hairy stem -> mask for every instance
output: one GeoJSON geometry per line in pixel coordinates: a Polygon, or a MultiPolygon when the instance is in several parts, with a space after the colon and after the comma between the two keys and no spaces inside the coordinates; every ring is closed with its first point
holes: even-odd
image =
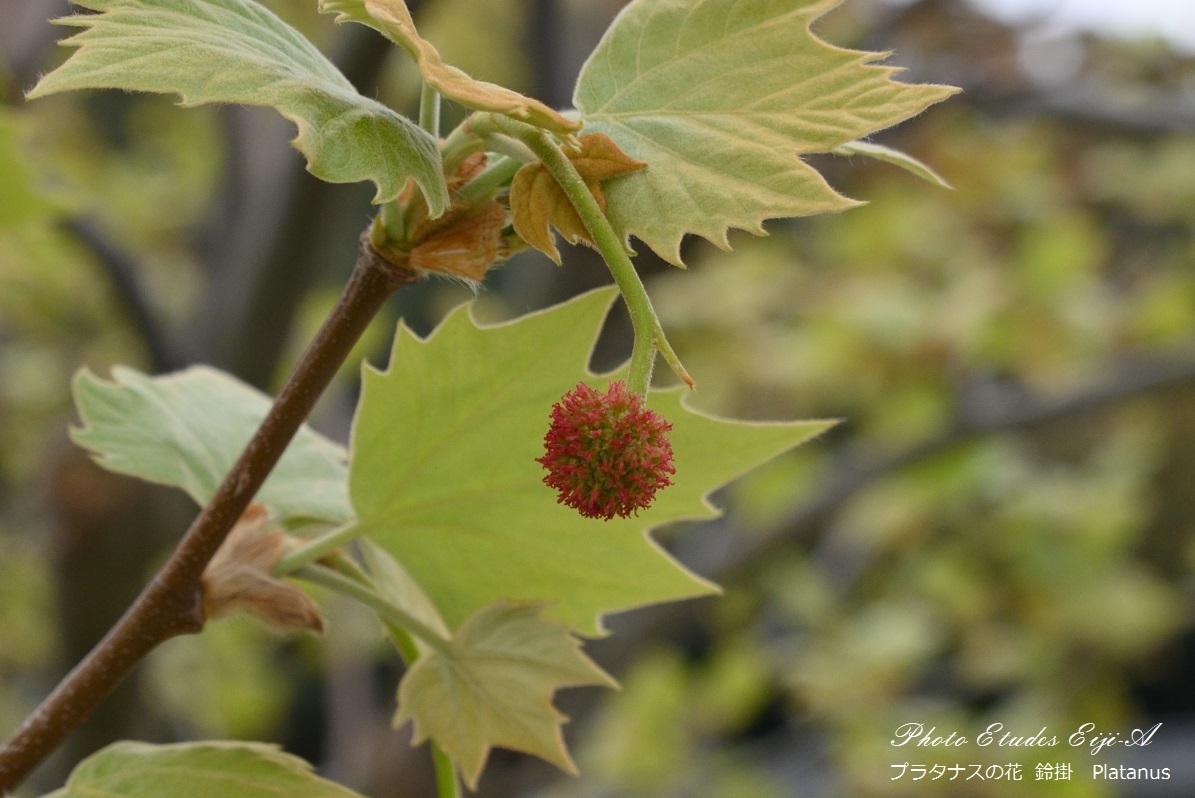
{"type": "Polygon", "coordinates": [[[396,269],[377,255],[363,236],[361,252],[355,269],[337,304],[293,370],[263,422],[206,507],[198,515],[163,567],[109,632],[26,719],[0,750],[0,796],[12,790],[94,710],[148,653],[170,637],[202,630],[204,623],[201,584],[203,570],[256,493],[364,330],[389,296],[400,286],[418,279],[413,272],[396,269]]]}
{"type": "Polygon", "coordinates": [[[438,140],[441,123],[441,97],[438,91],[429,84],[425,82],[422,87],[420,100],[419,119],[420,127],[438,140]]]}
{"type": "Polygon", "coordinates": [[[541,130],[517,121],[493,115],[490,122],[499,130],[518,139],[528,146],[558,183],[573,206],[605,261],[628,307],[635,336],[627,384],[630,390],[645,396],[650,384],[655,355],[659,352],[677,375],[691,388],[695,385],[669,344],[643,284],[628,255],[623,241],[613,228],[574,165],[556,142],[541,130]]]}
{"type": "Polygon", "coordinates": [[[445,174],[452,175],[464,160],[474,153],[485,150],[485,143],[482,137],[472,130],[471,122],[479,115],[474,115],[451,131],[442,144],[442,154],[445,174]]]}
{"type": "Polygon", "coordinates": [[[514,175],[523,164],[519,161],[502,155],[498,155],[490,160],[490,164],[481,174],[474,178],[457,192],[457,199],[463,205],[475,205],[491,197],[503,187],[509,184],[514,175]]]}

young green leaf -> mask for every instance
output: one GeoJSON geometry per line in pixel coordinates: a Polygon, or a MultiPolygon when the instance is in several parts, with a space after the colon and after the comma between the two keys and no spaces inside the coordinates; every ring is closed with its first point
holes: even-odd
{"type": "MultiPolygon", "coordinates": [[[[271,406],[270,398],[227,374],[208,367],[198,366],[170,375],[149,377],[127,367],[113,367],[111,381],[104,380],[83,369],[73,380],[73,392],[82,426],[71,431],[75,442],[94,453],[97,462],[109,470],[184,489],[201,506],[208,501],[271,406]]],[[[256,501],[269,507],[278,519],[311,518],[342,524],[352,517],[347,498],[344,448],[303,426],[256,497],[256,501]]]]}
{"type": "Polygon", "coordinates": [[[560,729],[566,718],[551,704],[555,691],[564,687],[590,685],[615,687],[617,683],[582,652],[579,641],[561,624],[542,617],[543,605],[500,602],[481,608],[460,626],[446,650],[430,652],[417,660],[401,682],[395,726],[412,719],[415,726],[415,742],[431,739],[456,762],[466,783],[474,790],[491,748],[499,746],[536,755],[575,775],[577,771],[568,753],[560,729]]]}
{"type": "Polygon", "coordinates": [[[620,234],[637,236],[672,264],[682,265],[678,246],[686,233],[697,234],[726,249],[728,228],[735,227],[763,235],[763,220],[841,210],[856,204],[831,189],[820,175],[797,157],[803,153],[825,152],[908,118],[956,91],[944,86],[900,84],[891,79],[897,69],[872,65],[883,55],[833,47],[814,36],[809,25],[841,0],[634,0],[620,13],[582,69],[573,98],[588,131],[606,132],[630,157],[647,162],[650,167],[609,184],[609,217],[620,234]]]}
{"type": "Polygon", "coordinates": [[[501,86],[474,79],[462,70],[445,63],[433,45],[419,35],[404,0],[319,0],[319,10],[337,14],[336,22],[349,20],[372,27],[406,50],[416,62],[426,82],[446,97],[475,110],[501,113],[562,135],[570,135],[581,126],[540,102],[501,86]]]}
{"type": "Polygon", "coordinates": [[[221,741],[158,745],[126,741],[108,746],[80,763],[71,774],[65,786],[43,798],[162,798],[278,798],[361,798],[358,793],[316,775],[305,760],[283,752],[276,746],[258,743],[221,741]]]}
{"type": "Polygon", "coordinates": [[[423,589],[453,629],[483,606],[502,600],[553,602],[546,613],[589,635],[601,633],[600,615],[628,608],[711,593],[717,588],[685,570],[647,537],[648,530],[675,520],[712,518],[718,512],[703,499],[709,492],[826,428],[823,422],[751,424],[712,418],[687,408],[679,390],[654,393],[648,403],[671,423],[677,483],[660,493],[652,507],[635,517],[605,521],[584,518],[557,502],[536,459],[542,454],[552,405],[583,379],[597,385],[618,375],[595,378],[585,367],[615,291],[608,288],[591,292],[557,307],[497,326],[479,327],[463,307],[452,313],[426,341],[400,327],[387,372],[367,371],[354,425],[349,492],[357,519],[355,531],[389,550],[423,589]]]}
{"type": "Polygon", "coordinates": [[[28,96],[33,98],[67,90],[105,88],[178,94],[184,106],[216,102],[271,106],[299,126],[294,144],[307,158],[310,172],[328,182],[373,181],[378,189],[373,201],[380,203],[395,199],[410,176],[421,187],[435,216],[449,204],[437,142],[414,123],[382,105],[359,94],[348,81],[308,40],[253,0],[76,0],[76,4],[101,13],[67,17],[59,23],[84,29],[63,42],[79,49],[61,66],[43,78],[28,96]]]}

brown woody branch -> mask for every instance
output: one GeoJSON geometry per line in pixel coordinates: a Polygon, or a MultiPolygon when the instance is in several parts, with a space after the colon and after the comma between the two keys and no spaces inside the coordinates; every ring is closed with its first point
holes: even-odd
{"type": "Polygon", "coordinates": [[[206,507],[201,511],[164,566],[113,628],[24,721],[0,750],[0,796],[13,789],[91,713],[150,651],[173,636],[201,631],[204,624],[200,579],[202,572],[283,453],[361,335],[387,299],[398,287],[419,279],[414,272],[393,266],[377,255],[363,235],[357,265],[338,302],[291,373],[265,419],[206,507]]]}

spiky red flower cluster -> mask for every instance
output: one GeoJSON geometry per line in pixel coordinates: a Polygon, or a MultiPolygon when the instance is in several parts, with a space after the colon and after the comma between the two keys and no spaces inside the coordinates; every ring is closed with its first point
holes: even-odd
{"type": "Polygon", "coordinates": [[[646,408],[640,395],[627,389],[621,381],[615,381],[604,394],[581,382],[553,406],[551,425],[545,437],[545,456],[536,459],[549,473],[542,481],[559,492],[557,501],[578,510],[584,517],[610,519],[616,516],[627,517],[650,505],[657,490],[673,484],[668,476],[675,473],[672,448],[667,435],[673,426],[654,411],[646,408]]]}

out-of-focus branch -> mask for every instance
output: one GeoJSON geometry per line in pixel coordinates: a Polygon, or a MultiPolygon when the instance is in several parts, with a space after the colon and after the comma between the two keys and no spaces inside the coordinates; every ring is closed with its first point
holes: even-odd
{"type": "Polygon", "coordinates": [[[734,574],[760,565],[789,545],[806,542],[861,491],[907,467],[955,449],[982,436],[1022,430],[1079,417],[1148,394],[1195,385],[1195,356],[1169,357],[1140,355],[1125,358],[1110,369],[1107,376],[1084,388],[1059,397],[1040,398],[1016,388],[993,388],[965,402],[954,425],[947,431],[896,453],[874,453],[859,445],[837,456],[832,476],[816,496],[799,507],[769,533],[742,542],[731,551],[722,551],[716,561],[687,563],[712,578],[733,578],[734,574]]]}
{"type": "Polygon", "coordinates": [[[109,283],[127,318],[145,349],[153,371],[157,373],[172,371],[183,366],[183,360],[154,309],[147,290],[141,278],[139,265],[126,253],[119,249],[87,220],[72,218],[64,221],[61,225],[82,242],[96,259],[109,283]]]}

